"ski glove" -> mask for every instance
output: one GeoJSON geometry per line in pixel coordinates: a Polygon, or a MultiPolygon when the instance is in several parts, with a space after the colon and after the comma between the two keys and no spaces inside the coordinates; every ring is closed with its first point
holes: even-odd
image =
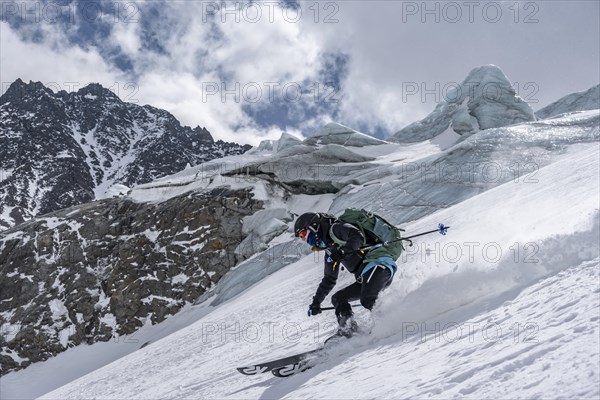
{"type": "Polygon", "coordinates": [[[314,303],[310,305],[308,311],[308,315],[309,317],[312,316],[319,314],[322,312],[321,307],[319,303],[314,303]]]}
{"type": "Polygon", "coordinates": [[[339,262],[343,260],[345,256],[344,252],[340,249],[337,248],[333,248],[328,251],[330,252],[329,259],[332,262],[339,262]]]}

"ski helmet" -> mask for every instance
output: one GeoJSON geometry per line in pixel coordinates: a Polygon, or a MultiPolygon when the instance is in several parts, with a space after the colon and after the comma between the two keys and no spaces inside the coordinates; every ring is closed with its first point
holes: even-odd
{"type": "Polygon", "coordinates": [[[298,217],[295,223],[294,228],[294,232],[296,237],[298,237],[301,231],[305,229],[309,229],[314,232],[317,232],[320,226],[320,215],[316,213],[309,212],[303,214],[298,217]]]}

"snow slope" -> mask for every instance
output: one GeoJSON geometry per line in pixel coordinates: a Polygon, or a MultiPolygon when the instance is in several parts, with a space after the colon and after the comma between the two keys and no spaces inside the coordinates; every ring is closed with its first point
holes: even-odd
{"type": "MultiPolygon", "coordinates": [[[[600,397],[599,298],[599,249],[600,167],[598,141],[573,145],[545,161],[547,165],[522,180],[507,182],[406,224],[407,234],[433,228],[440,221],[452,226],[448,237],[429,236],[419,241],[402,256],[400,271],[371,316],[362,309],[356,314],[360,324],[372,330],[372,335],[357,338],[337,348],[328,361],[300,375],[283,380],[267,375],[248,377],[239,374],[234,368],[254,361],[262,361],[316,347],[333,329],[333,315],[325,312],[315,318],[306,318],[306,308],[322,274],[321,257],[307,256],[275,272],[219,306],[189,326],[43,396],[48,399],[91,398],[361,398],[448,397],[489,398],[596,398],[600,397]]],[[[346,273],[337,286],[352,282],[346,273]]]]}
{"type": "Polygon", "coordinates": [[[583,92],[572,93],[546,106],[535,113],[538,118],[551,118],[566,113],[579,111],[599,109],[600,107],[600,85],[597,85],[583,92]]]}

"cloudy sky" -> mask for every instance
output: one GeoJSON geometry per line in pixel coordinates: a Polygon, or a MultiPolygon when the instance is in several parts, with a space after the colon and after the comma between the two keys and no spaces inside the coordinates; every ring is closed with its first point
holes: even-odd
{"type": "Polygon", "coordinates": [[[278,0],[253,2],[171,1],[0,1],[0,77],[3,93],[14,79],[40,81],[54,90],[73,91],[95,81],[115,91],[123,100],[167,109],[186,125],[206,127],[217,139],[256,144],[262,139],[277,138],[282,131],[308,136],[331,120],[379,137],[386,137],[430,113],[450,85],[462,81],[475,66],[497,64],[505,73],[518,93],[536,110],[569,93],[585,90],[600,83],[600,12],[599,1],[308,1],[278,0]]]}

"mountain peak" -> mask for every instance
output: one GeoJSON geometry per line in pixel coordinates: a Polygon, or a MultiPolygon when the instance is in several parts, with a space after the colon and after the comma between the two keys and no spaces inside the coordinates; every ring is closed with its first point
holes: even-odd
{"type": "Polygon", "coordinates": [[[105,197],[107,189],[117,183],[129,186],[147,182],[183,170],[187,164],[194,166],[216,158],[245,152],[248,148],[235,143],[215,142],[207,128],[183,126],[171,113],[161,109],[124,102],[108,89],[97,83],[88,85],[75,92],[53,92],[39,82],[26,84],[21,80],[16,80],[2,98],[3,109],[9,109],[0,121],[0,129],[11,134],[3,135],[7,145],[0,147],[0,178],[4,190],[0,190],[0,231],[44,213],[105,197]],[[6,172],[14,169],[13,165],[19,165],[19,175],[6,172]],[[38,188],[34,192],[28,188],[38,188]]]}
{"type": "Polygon", "coordinates": [[[398,142],[416,142],[431,139],[449,130],[461,135],[475,133],[481,130],[501,127],[524,122],[532,121],[536,119],[532,109],[524,100],[518,97],[508,78],[498,66],[491,64],[472,69],[461,84],[448,91],[443,101],[438,104],[433,112],[423,119],[412,124],[395,133],[390,140],[398,142]]]}
{"type": "Polygon", "coordinates": [[[275,150],[276,152],[280,152],[285,149],[295,146],[302,143],[302,141],[296,137],[286,132],[282,132],[280,138],[276,141],[275,150]]]}
{"type": "Polygon", "coordinates": [[[204,127],[200,127],[199,125],[192,129],[193,134],[198,138],[203,141],[212,142],[210,143],[214,142],[214,140],[212,136],[208,130],[204,127]]]}
{"type": "Polygon", "coordinates": [[[319,130],[315,134],[314,136],[321,136],[334,134],[349,133],[358,133],[358,132],[344,125],[334,122],[329,122],[319,130]]]}
{"type": "Polygon", "coordinates": [[[121,101],[121,99],[114,93],[110,90],[104,87],[98,83],[91,83],[77,91],[77,95],[90,99],[94,99],[98,98],[105,99],[111,99],[121,101]]]}
{"type": "Polygon", "coordinates": [[[40,82],[36,82],[30,81],[29,83],[25,83],[24,81],[19,78],[17,78],[9,87],[5,93],[0,97],[0,103],[19,100],[28,95],[39,93],[43,93],[53,95],[54,93],[40,82]]]}
{"type": "Polygon", "coordinates": [[[446,96],[445,101],[451,103],[459,103],[465,100],[482,102],[491,102],[516,101],[516,93],[509,80],[502,70],[494,64],[489,64],[472,69],[459,86],[449,91],[446,96]]]}
{"type": "Polygon", "coordinates": [[[502,70],[497,66],[493,64],[488,64],[472,69],[465,80],[465,82],[504,82],[509,83],[508,79],[502,70]]]}
{"type": "Polygon", "coordinates": [[[370,145],[377,145],[387,143],[383,141],[359,132],[341,124],[334,122],[329,122],[311,137],[305,140],[305,143],[310,144],[336,144],[360,147],[370,145]]]}

